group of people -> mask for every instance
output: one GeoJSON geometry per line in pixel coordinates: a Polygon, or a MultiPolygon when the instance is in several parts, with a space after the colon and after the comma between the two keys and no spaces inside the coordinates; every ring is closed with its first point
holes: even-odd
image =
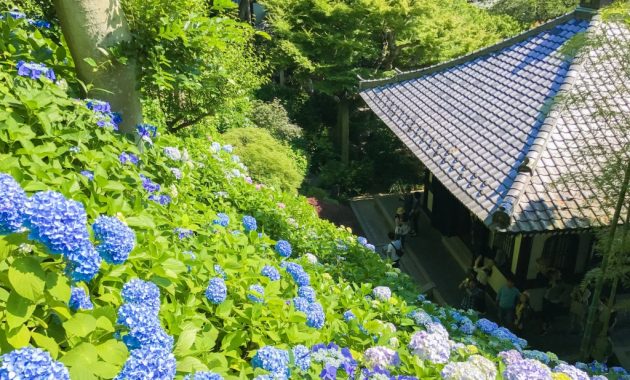
{"type": "Polygon", "coordinates": [[[421,193],[417,192],[413,193],[409,187],[403,198],[403,207],[398,208],[394,216],[394,231],[388,232],[388,238],[390,241],[385,248],[384,253],[386,257],[392,261],[394,267],[399,267],[399,262],[404,253],[403,249],[406,244],[407,236],[417,236],[421,205],[421,193]]]}

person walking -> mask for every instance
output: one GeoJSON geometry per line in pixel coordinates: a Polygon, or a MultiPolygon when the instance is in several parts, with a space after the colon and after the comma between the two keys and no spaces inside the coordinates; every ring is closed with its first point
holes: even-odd
{"type": "Polygon", "coordinates": [[[406,239],[406,238],[409,233],[410,229],[408,224],[407,217],[406,215],[402,215],[400,218],[396,218],[396,224],[397,222],[395,229],[395,238],[401,242],[402,247],[405,247],[406,239]]]}
{"type": "Polygon", "coordinates": [[[512,278],[508,278],[506,284],[500,288],[497,294],[496,301],[498,305],[498,316],[500,324],[506,327],[510,328],[515,318],[515,309],[517,301],[520,295],[520,291],[515,286],[512,278]]]}
{"type": "Polygon", "coordinates": [[[485,313],[485,295],[482,289],[478,286],[478,282],[473,278],[467,278],[468,281],[465,282],[465,295],[461,303],[460,307],[464,310],[474,310],[482,314],[485,313]]]}
{"type": "Polygon", "coordinates": [[[396,236],[394,232],[390,231],[388,234],[388,238],[390,239],[390,243],[386,246],[385,253],[386,257],[393,262],[392,267],[399,268],[399,262],[403,254],[402,247],[402,243],[396,239],[396,236]]]}

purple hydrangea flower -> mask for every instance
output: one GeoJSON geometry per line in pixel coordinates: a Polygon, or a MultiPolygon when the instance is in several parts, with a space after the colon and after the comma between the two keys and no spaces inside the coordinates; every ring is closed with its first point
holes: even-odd
{"type": "Polygon", "coordinates": [[[574,366],[562,363],[553,368],[553,372],[558,373],[563,373],[570,377],[573,380],[590,380],[589,375],[585,372],[579,369],[574,366]]]}
{"type": "Polygon", "coordinates": [[[194,235],[194,233],[192,230],[178,227],[174,229],[174,233],[176,233],[177,234],[179,239],[182,240],[186,238],[190,237],[194,235]]]}
{"type": "Polygon", "coordinates": [[[434,363],[447,363],[450,356],[450,345],[447,332],[441,325],[434,323],[428,325],[429,330],[416,332],[411,338],[409,345],[409,348],[412,353],[424,360],[428,360],[434,363]]]}
{"type": "Polygon", "coordinates": [[[125,262],[135,245],[136,239],[134,231],[124,223],[115,217],[111,217],[100,215],[92,225],[95,239],[100,241],[96,248],[98,252],[105,261],[111,264],[121,264],[125,262]]]}
{"type": "Polygon", "coordinates": [[[171,198],[169,195],[163,194],[159,195],[151,194],[148,199],[157,203],[163,206],[167,205],[171,202],[171,198]]]}
{"type": "Polygon", "coordinates": [[[391,291],[388,287],[384,286],[378,286],[373,289],[372,293],[375,298],[381,301],[388,301],[391,297],[391,291]]]}
{"type": "Polygon", "coordinates": [[[17,65],[18,75],[30,78],[36,80],[40,79],[42,76],[52,81],[55,81],[56,77],[53,69],[47,67],[46,65],[34,62],[27,63],[21,60],[17,65]]]}
{"type": "Polygon", "coordinates": [[[62,363],[53,360],[49,353],[38,348],[29,347],[25,347],[10,352],[0,356],[0,379],[43,379],[70,380],[69,372],[62,363]]]}
{"type": "Polygon", "coordinates": [[[69,302],[69,307],[73,310],[93,310],[93,305],[90,299],[89,294],[86,293],[85,289],[81,287],[77,287],[73,286],[71,289],[71,296],[69,302]]]}
{"type": "Polygon", "coordinates": [[[155,138],[157,134],[157,127],[149,124],[141,124],[136,126],[136,131],[141,140],[148,142],[150,144],[152,144],[152,138],[155,138]]]}
{"type": "Polygon", "coordinates": [[[264,276],[268,277],[271,281],[275,281],[280,280],[281,277],[279,271],[274,267],[269,265],[265,265],[260,273],[264,276]]]}
{"type": "Polygon", "coordinates": [[[389,348],[382,346],[375,346],[367,349],[364,353],[364,359],[367,365],[371,368],[383,368],[391,366],[396,366],[400,364],[400,360],[399,356],[397,352],[389,348]]]}
{"type": "Polygon", "coordinates": [[[142,185],[145,190],[150,193],[158,192],[161,188],[161,186],[145,176],[141,174],[140,173],[140,177],[142,181],[142,185]]]}
{"type": "Polygon", "coordinates": [[[22,228],[22,220],[24,216],[24,211],[28,201],[25,192],[15,180],[9,175],[4,173],[0,173],[0,236],[17,232],[22,228]]]}
{"type": "Polygon", "coordinates": [[[537,360],[527,359],[520,360],[517,360],[509,363],[503,372],[504,379],[509,380],[548,380],[552,378],[552,372],[547,366],[537,360]]]}
{"type": "Polygon", "coordinates": [[[180,169],[176,168],[170,168],[171,173],[172,173],[176,180],[181,180],[183,177],[183,175],[180,169]]]}
{"type": "Polygon", "coordinates": [[[523,358],[520,352],[517,351],[512,349],[513,350],[503,351],[498,354],[498,357],[507,365],[508,365],[514,362],[522,360],[523,358]]]}
{"type": "Polygon", "coordinates": [[[177,161],[181,161],[182,157],[181,153],[177,147],[166,147],[162,150],[166,156],[172,160],[177,161]]]}
{"type": "Polygon", "coordinates": [[[227,294],[227,288],[224,279],[220,277],[215,277],[210,280],[205,293],[207,299],[214,304],[219,304],[226,300],[227,294]]]}

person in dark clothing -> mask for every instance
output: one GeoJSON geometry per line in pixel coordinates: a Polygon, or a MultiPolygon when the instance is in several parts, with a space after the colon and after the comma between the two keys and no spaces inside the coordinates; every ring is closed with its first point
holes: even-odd
{"type": "Polygon", "coordinates": [[[463,299],[461,304],[461,308],[465,310],[471,309],[483,314],[486,310],[485,303],[485,295],[483,291],[478,285],[478,282],[474,279],[470,279],[467,284],[466,293],[463,299]]]}
{"type": "Polygon", "coordinates": [[[403,206],[405,214],[405,215],[408,219],[410,217],[413,206],[414,197],[410,186],[406,187],[406,192],[403,198],[403,206]]]}
{"type": "Polygon", "coordinates": [[[416,191],[413,195],[413,200],[411,210],[409,214],[411,223],[410,228],[411,229],[410,236],[416,236],[419,228],[419,221],[421,209],[421,193],[416,191]]]}

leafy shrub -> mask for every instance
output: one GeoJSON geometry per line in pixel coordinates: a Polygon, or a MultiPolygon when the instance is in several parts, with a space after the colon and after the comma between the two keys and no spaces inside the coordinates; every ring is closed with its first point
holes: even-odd
{"type": "Polygon", "coordinates": [[[258,127],[268,130],[276,138],[289,143],[294,142],[302,136],[302,129],[297,125],[292,123],[285,108],[278,99],[274,99],[270,102],[265,102],[257,100],[252,102],[253,106],[251,118],[254,124],[258,127]]]}
{"type": "Polygon", "coordinates": [[[244,164],[248,167],[253,178],[268,185],[276,187],[285,191],[294,192],[299,188],[304,178],[306,167],[304,158],[297,155],[292,149],[275,138],[267,130],[253,127],[246,128],[234,128],[224,134],[223,138],[226,142],[234,145],[244,164]]]}

